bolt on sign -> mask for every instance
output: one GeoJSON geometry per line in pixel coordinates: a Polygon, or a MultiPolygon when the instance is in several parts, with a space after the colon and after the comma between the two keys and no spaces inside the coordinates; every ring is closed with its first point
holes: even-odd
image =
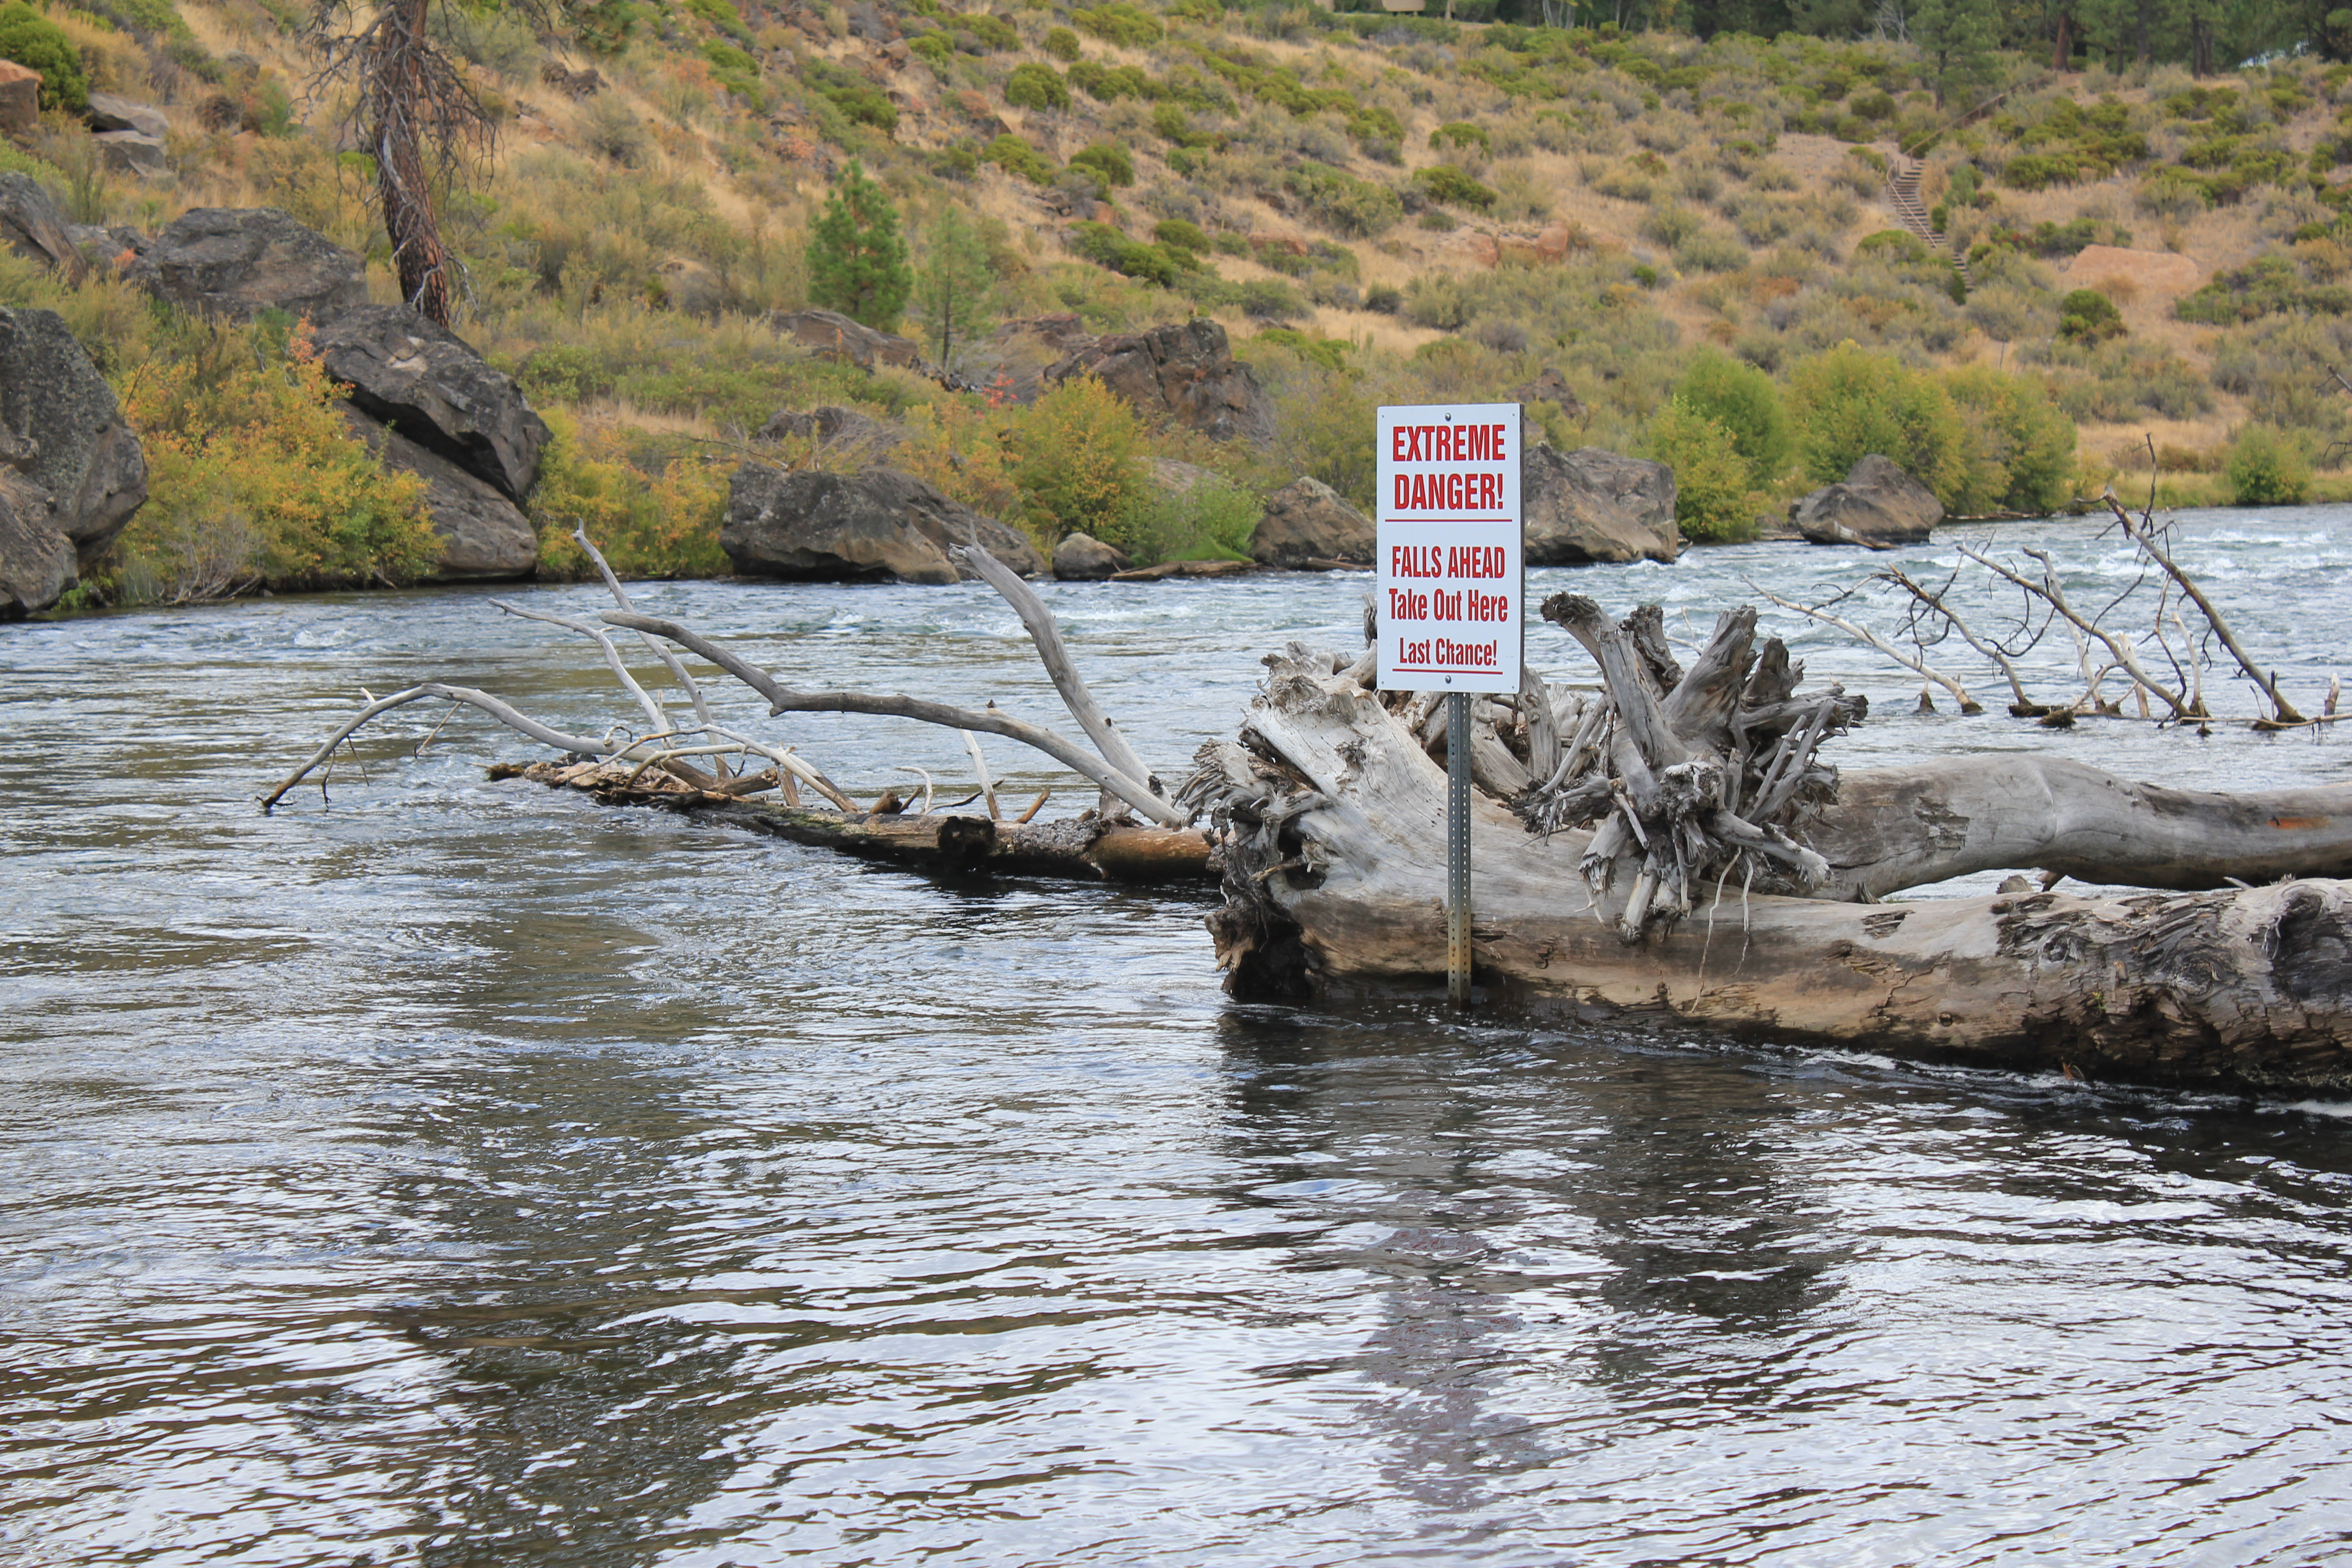
{"type": "Polygon", "coordinates": [[[1379,684],[1382,689],[1485,693],[1517,692],[1522,662],[1523,530],[1520,458],[1521,406],[1515,403],[1379,408],[1377,489],[1379,684]]]}

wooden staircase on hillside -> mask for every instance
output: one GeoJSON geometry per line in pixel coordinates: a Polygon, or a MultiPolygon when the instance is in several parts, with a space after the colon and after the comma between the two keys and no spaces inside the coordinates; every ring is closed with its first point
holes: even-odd
{"type": "Polygon", "coordinates": [[[1924,161],[1897,152],[1890,157],[1885,183],[1890,205],[1904,226],[1928,246],[1932,252],[1945,256],[1966,286],[1969,279],[1966,259],[1952,250],[1947,236],[1934,228],[1929,213],[1919,199],[1919,188],[1926,166],[1924,161]]]}

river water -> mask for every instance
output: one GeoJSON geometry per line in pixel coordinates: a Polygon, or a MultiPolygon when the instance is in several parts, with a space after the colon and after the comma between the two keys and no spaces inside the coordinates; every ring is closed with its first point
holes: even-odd
{"type": "MultiPolygon", "coordinates": [[[[2114,1088],[1725,1042],[1630,1022],[1565,1030],[1496,1012],[1456,1019],[1430,994],[1346,1010],[1235,1005],[1219,993],[1197,897],[1102,888],[947,883],[483,775],[533,749],[475,719],[409,710],[268,816],[251,802],[360,697],[433,677],[482,685],[567,728],[628,717],[585,643],[502,616],[472,590],[275,601],[0,629],[0,1561],[13,1564],[1498,1563],[2313,1563],[2352,1560],[2352,1130],[2341,1107],[2114,1088]]],[[[1047,589],[1103,699],[1163,773],[1235,723],[1263,651],[1291,637],[1351,643],[1362,577],[1047,589]]],[[[982,589],[648,584],[641,596],[790,674],[1059,715],[1011,614],[982,589]]],[[[1832,755],[1848,765],[1952,750],[2053,748],[2165,782],[2227,787],[2352,777],[2345,742],[2090,721],[2062,735],[2011,720],[1969,665],[1988,715],[1914,714],[1917,680],[1815,632],[1797,649],[1878,703],[1832,755]]],[[[2185,513],[2181,553],[2308,707],[2352,653],[2352,513],[2185,513]]],[[[1881,561],[1776,544],[1696,553],[1680,564],[1535,574],[1702,634],[1748,578],[1810,596],[1881,561]]],[[[765,718],[730,694],[727,709],[866,794],[927,766],[952,799],[972,773],[953,739],[892,721],[765,718]]],[[[2130,581],[2127,552],[2086,522],[2000,532],[2053,549],[2085,601],[2130,581]]],[[[994,741],[1008,794],[1078,790],[994,741]]],[[[1566,639],[1539,625],[1528,646],[1556,679],[1591,678],[1566,639]]],[[[516,599],[587,613],[586,588],[521,588],[516,599]]],[[[2036,656],[2046,698],[2063,698],[2064,648],[2036,656]]],[[[2213,707],[2249,714],[2246,690],[2214,676],[2213,707]]]]}

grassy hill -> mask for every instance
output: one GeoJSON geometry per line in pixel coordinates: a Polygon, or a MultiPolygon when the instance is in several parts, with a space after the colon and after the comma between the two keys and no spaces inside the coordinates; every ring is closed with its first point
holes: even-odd
{"type": "MultiPolygon", "coordinates": [[[[2020,440],[2009,376],[2076,426],[2066,491],[2148,479],[2151,445],[2173,500],[2228,500],[2232,451],[2320,463],[2315,494],[2352,493],[2326,458],[2352,426],[2330,367],[2352,360],[2350,186],[2352,68],[2294,57],[2197,81],[2179,68],[2056,74],[2006,58],[1982,97],[1937,108],[1918,52],[1906,44],[1551,29],[1185,0],[954,13],[938,0],[827,5],[604,0],[575,39],[543,38],[498,9],[436,13],[504,134],[445,213],[471,285],[459,328],[550,411],[562,439],[538,510],[627,534],[638,571],[709,571],[722,477],[776,409],[840,401],[912,426],[908,462],[992,510],[1021,515],[1020,456],[1048,438],[1033,418],[898,371],[866,374],[809,360],[760,321],[808,301],[807,229],[842,163],[854,156],[892,193],[920,257],[927,226],[950,207],[982,219],[998,321],[1071,311],[1097,331],[1212,315],[1272,390],[1280,431],[1271,450],[1222,448],[1179,432],[1137,431],[1137,452],[1196,462],[1255,492],[1307,472],[1368,500],[1370,408],[1380,402],[1509,395],[1555,370],[1571,391],[1538,410],[1554,439],[1701,461],[1714,449],[1662,416],[1701,363],[1753,365],[1796,403],[1800,441],[1716,486],[1718,529],[1817,483],[1801,427],[1837,415],[1806,383],[1843,344],[1935,390],[1949,381],[1969,449],[1994,462],[2020,440]],[[1906,149],[1924,154],[1917,198],[1967,268],[1902,228],[1885,180],[1906,149]],[[633,473],[666,486],[656,519],[633,473]]],[[[173,178],[108,175],[69,117],[53,114],[23,153],[80,220],[154,227],[193,205],[276,205],[371,258],[380,298],[397,296],[336,100],[305,95],[317,69],[289,0],[91,0],[45,13],[72,34],[96,85],[162,104],[173,119],[173,178]]],[[[0,301],[58,304],[117,375],[179,342],[97,284],[77,291],[0,268],[0,301]]],[[[1945,496],[1980,508],[2017,492],[1999,476],[1945,496]]],[[[985,378],[986,347],[956,367],[985,378]]]]}

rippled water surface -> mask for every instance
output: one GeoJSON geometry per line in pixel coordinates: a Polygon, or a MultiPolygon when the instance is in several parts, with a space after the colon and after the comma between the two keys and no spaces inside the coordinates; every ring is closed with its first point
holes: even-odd
{"type": "MultiPolygon", "coordinates": [[[[1569,1031],[1408,997],[1349,1011],[1242,1006],[1220,994],[1196,897],[1020,882],[950,884],[483,775],[531,748],[478,721],[411,709],[271,816],[250,802],[358,700],[433,676],[488,687],[554,723],[596,729],[625,713],[584,644],[497,615],[484,591],[299,600],[0,628],[0,1561],[27,1563],[2316,1563],[2352,1560],[2352,1133],[2338,1108],[2202,1098],[1725,1044],[1622,1023],[1569,1031]]],[[[1104,699],[1164,773],[1235,722],[1265,648],[1355,637],[1363,578],[1048,589],[1104,699]]],[[[642,595],[790,674],[1053,713],[1017,623],[986,591],[682,584],[642,595]]],[[[2223,788],[2352,778],[2345,742],[2088,722],[2062,736],[1999,715],[1913,714],[1916,681],[1816,633],[1798,651],[1879,705],[1836,754],[1848,766],[1967,748],[2056,748],[2138,775],[2223,788]]],[[[2352,653],[2352,515],[2316,511],[2190,515],[2182,552],[2309,704],[2352,653]]],[[[1742,584],[1810,595],[1880,563],[1853,552],[1756,545],[1654,566],[1537,574],[1622,607],[1654,596],[1696,636],[1742,584]]],[[[971,771],[953,740],[900,723],[763,717],[730,696],[730,710],[870,794],[923,766],[960,795],[971,771]]],[[[2087,523],[2005,532],[2053,546],[2085,599],[2129,582],[2128,558],[2087,523]]],[[[1075,811],[1079,791],[997,741],[991,765],[1075,811]]],[[[1588,678],[1563,637],[1538,626],[1529,646],[1556,678],[1588,678]]],[[[540,607],[593,606],[585,588],[520,589],[540,607]]],[[[2071,649],[2038,662],[2053,698],[2071,649]]]]}

